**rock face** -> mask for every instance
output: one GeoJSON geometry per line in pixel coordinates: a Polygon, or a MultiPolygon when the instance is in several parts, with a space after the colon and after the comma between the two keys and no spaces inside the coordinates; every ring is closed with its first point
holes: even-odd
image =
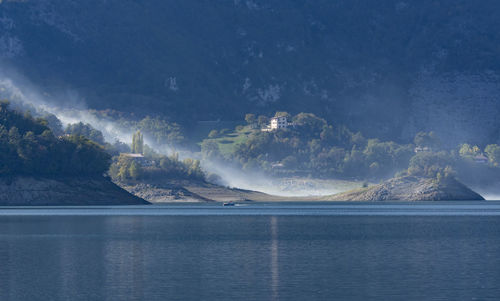
{"type": "Polygon", "coordinates": [[[0,178],[0,206],[7,206],[72,205],[133,205],[148,204],[148,202],[129,193],[107,179],[103,177],[40,178],[34,177],[18,176],[11,178],[0,178]]]}
{"type": "Polygon", "coordinates": [[[421,178],[412,176],[404,176],[406,177],[394,178],[389,180],[381,184],[366,188],[362,188],[326,197],[325,200],[362,201],[430,201],[463,200],[484,200],[483,197],[455,179],[447,179],[440,182],[435,179],[421,178]]]}

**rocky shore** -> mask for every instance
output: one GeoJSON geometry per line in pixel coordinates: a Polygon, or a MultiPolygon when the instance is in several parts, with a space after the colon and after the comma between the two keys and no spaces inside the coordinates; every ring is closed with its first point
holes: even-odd
{"type": "Polygon", "coordinates": [[[131,193],[152,203],[177,202],[248,202],[253,201],[257,202],[284,201],[289,201],[310,200],[310,198],[296,197],[288,197],[271,195],[261,192],[221,186],[205,182],[195,181],[170,180],[168,181],[153,181],[149,183],[127,183],[117,182],[116,184],[131,193]]]}
{"type": "Polygon", "coordinates": [[[434,179],[409,176],[394,178],[380,184],[365,188],[361,188],[337,194],[331,196],[323,197],[322,200],[335,201],[422,201],[475,200],[485,200],[482,196],[472,190],[454,178],[444,179],[440,181],[434,179]]]}
{"type": "Polygon", "coordinates": [[[409,176],[391,179],[381,184],[360,188],[328,196],[308,196],[304,197],[278,196],[255,191],[226,187],[205,182],[176,180],[164,181],[153,181],[149,183],[125,183],[117,182],[116,184],[130,193],[147,201],[153,203],[180,202],[274,202],[285,201],[289,202],[300,201],[431,201],[462,200],[484,200],[483,197],[455,179],[451,178],[441,180],[409,176]]]}
{"type": "Polygon", "coordinates": [[[140,198],[129,193],[112,182],[108,179],[103,177],[63,177],[49,178],[25,176],[17,176],[13,177],[0,178],[0,206],[32,206],[51,205],[55,206],[76,205],[133,205],[148,204],[148,202],[140,198]]]}

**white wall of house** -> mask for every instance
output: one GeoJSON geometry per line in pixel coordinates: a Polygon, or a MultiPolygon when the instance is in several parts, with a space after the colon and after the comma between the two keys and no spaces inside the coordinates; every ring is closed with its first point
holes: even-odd
{"type": "Polygon", "coordinates": [[[270,126],[272,130],[284,128],[288,128],[288,124],[287,117],[272,117],[271,120],[270,126]]]}

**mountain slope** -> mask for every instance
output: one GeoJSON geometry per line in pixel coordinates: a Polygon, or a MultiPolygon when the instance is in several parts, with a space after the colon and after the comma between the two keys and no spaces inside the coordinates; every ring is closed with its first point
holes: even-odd
{"type": "Polygon", "coordinates": [[[500,113],[498,102],[500,59],[499,3],[491,0],[476,2],[461,0],[436,1],[428,0],[415,2],[396,0],[382,1],[229,0],[217,1],[195,0],[185,1],[163,0],[138,1],[132,0],[91,0],[87,1],[28,0],[24,1],[1,1],[0,6],[0,57],[3,65],[12,66],[49,93],[69,88],[78,91],[93,108],[112,108],[144,114],[162,113],[188,126],[192,120],[235,120],[250,112],[271,114],[274,110],[308,111],[376,137],[408,140],[418,130],[434,129],[451,143],[467,140],[480,143],[498,136],[499,121],[492,117],[500,113]],[[449,137],[449,132],[463,133],[449,137]]]}

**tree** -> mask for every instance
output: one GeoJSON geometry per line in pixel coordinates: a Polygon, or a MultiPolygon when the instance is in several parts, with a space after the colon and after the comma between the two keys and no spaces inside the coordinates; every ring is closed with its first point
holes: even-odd
{"type": "Polygon", "coordinates": [[[267,116],[261,115],[258,118],[257,123],[258,121],[258,125],[262,127],[268,125],[269,121],[269,118],[267,116]]]}
{"type": "Polygon", "coordinates": [[[496,144],[490,144],[492,145],[488,145],[485,149],[485,152],[487,155],[489,159],[490,163],[491,163],[495,166],[499,166],[500,164],[500,146],[499,146],[496,144]]]}
{"type": "Polygon", "coordinates": [[[71,143],[68,148],[71,153],[71,166],[68,172],[76,175],[79,174],[88,174],[101,175],[107,172],[109,168],[111,156],[105,152],[103,147],[96,143],[82,136],[73,135],[65,138],[66,141],[71,143]]]}
{"type": "Polygon", "coordinates": [[[110,169],[109,167],[108,175],[114,180],[119,178],[120,167],[119,166],[115,164],[111,164],[110,169]]]}
{"type": "Polygon", "coordinates": [[[301,132],[311,136],[317,137],[326,126],[327,128],[327,123],[324,119],[320,118],[315,115],[311,113],[300,113],[293,118],[294,123],[297,125],[301,132]]]}
{"type": "Polygon", "coordinates": [[[204,140],[201,145],[201,151],[204,158],[214,158],[219,156],[220,154],[219,146],[218,143],[212,140],[204,140]]]}
{"type": "Polygon", "coordinates": [[[414,142],[416,146],[421,147],[426,147],[435,148],[440,146],[440,142],[439,138],[435,135],[435,133],[431,131],[431,132],[427,133],[425,132],[421,132],[417,133],[414,139],[414,142]]]}
{"type": "Polygon", "coordinates": [[[3,112],[8,111],[10,104],[11,103],[7,100],[3,99],[4,100],[0,100],[0,112],[3,112]]]}
{"type": "Polygon", "coordinates": [[[453,176],[454,174],[451,167],[453,164],[452,160],[446,152],[443,151],[438,153],[422,152],[418,153],[412,157],[410,161],[408,170],[408,174],[416,176],[419,176],[431,178],[437,178],[439,174],[444,175],[448,175],[453,176]]]}
{"type": "Polygon", "coordinates": [[[462,144],[460,148],[459,153],[461,157],[473,157],[479,155],[481,152],[478,146],[472,146],[468,144],[462,144]]]}
{"type": "Polygon", "coordinates": [[[15,146],[18,145],[21,139],[21,136],[17,127],[14,126],[10,128],[9,133],[9,143],[15,146]]]}
{"type": "Polygon", "coordinates": [[[47,125],[56,136],[60,136],[64,134],[63,127],[63,126],[60,120],[53,114],[47,113],[47,114],[43,116],[43,118],[47,123],[47,125]]]}
{"type": "Polygon", "coordinates": [[[218,131],[214,129],[215,130],[211,130],[208,135],[208,138],[213,139],[218,137],[219,133],[218,131]]]}
{"type": "Polygon", "coordinates": [[[245,121],[250,125],[254,124],[256,121],[256,116],[253,114],[250,113],[245,115],[245,121]]]}
{"type": "Polygon", "coordinates": [[[117,176],[120,180],[125,181],[129,176],[129,174],[127,166],[123,165],[124,166],[120,166],[119,169],[117,176]]]}
{"type": "Polygon", "coordinates": [[[95,129],[89,124],[85,124],[81,122],[73,124],[69,124],[66,128],[65,133],[69,135],[78,135],[83,136],[101,145],[105,145],[105,140],[103,134],[99,131],[95,129]]]}
{"type": "Polygon", "coordinates": [[[335,139],[335,133],[334,128],[330,125],[324,127],[320,134],[320,139],[326,144],[333,144],[335,139]]]}
{"type": "Polygon", "coordinates": [[[204,173],[201,169],[200,161],[191,159],[188,158],[183,161],[184,164],[187,169],[187,176],[190,178],[194,178],[201,179],[204,177],[204,173]]]}
{"type": "Polygon", "coordinates": [[[291,117],[291,115],[287,112],[282,111],[278,111],[276,112],[274,117],[287,117],[287,119],[290,119],[291,117]]]}
{"type": "Polygon", "coordinates": [[[153,137],[158,145],[162,145],[167,144],[181,145],[185,142],[185,138],[183,135],[181,127],[177,124],[168,122],[165,120],[158,117],[152,118],[148,116],[138,122],[129,126],[136,128],[142,132],[148,135],[148,137],[153,137]]]}
{"type": "Polygon", "coordinates": [[[110,157],[101,146],[80,135],[72,135],[58,140],[47,126],[47,121],[43,119],[33,119],[30,114],[22,114],[15,111],[9,110],[7,103],[0,103],[0,175],[16,175],[20,174],[29,175],[101,175],[108,170],[110,157]]]}
{"type": "Polygon", "coordinates": [[[132,161],[128,170],[128,172],[131,178],[135,180],[137,180],[142,174],[142,169],[140,165],[134,161],[132,161]]]}
{"type": "Polygon", "coordinates": [[[144,150],[144,146],[143,137],[142,133],[138,130],[137,132],[133,134],[132,151],[133,153],[142,154],[144,150]]]}

